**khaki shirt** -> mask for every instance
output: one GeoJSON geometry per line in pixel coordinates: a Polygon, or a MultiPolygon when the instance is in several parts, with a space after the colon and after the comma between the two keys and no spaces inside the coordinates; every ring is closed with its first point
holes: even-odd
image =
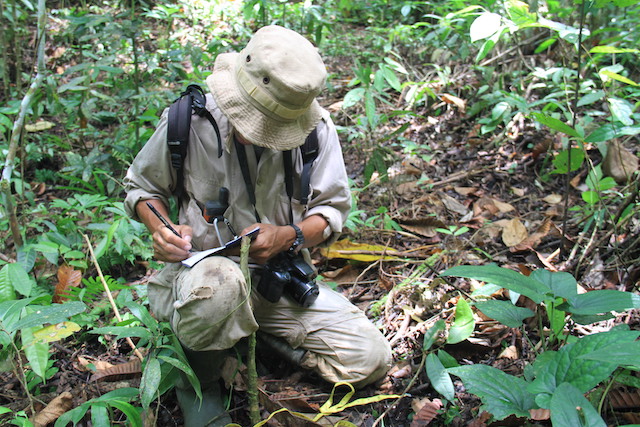
{"type": "MultiPolygon", "coordinates": [[[[203,216],[204,205],[208,201],[217,201],[220,187],[229,188],[229,209],[224,213],[237,233],[256,222],[253,206],[249,200],[232,137],[233,133],[231,125],[218,107],[210,94],[207,94],[207,107],[218,124],[223,142],[224,154],[218,159],[218,142],[211,123],[205,118],[193,115],[187,153],[184,162],[184,194],[180,201],[179,222],[193,227],[192,245],[196,251],[220,246],[213,225],[206,222],[203,216]]],[[[323,118],[318,127],[319,154],[312,167],[308,206],[300,205],[300,176],[303,164],[299,149],[294,150],[294,191],[291,203],[294,224],[311,215],[320,214],[330,225],[324,230],[325,244],[330,244],[337,239],[350,210],[351,198],[340,145],[335,127],[327,112],[323,110],[323,118]]],[[[155,132],[138,154],[129,169],[124,181],[126,191],[125,208],[131,217],[138,219],[135,208],[139,201],[147,199],[160,199],[167,206],[177,184],[176,172],[171,164],[166,139],[168,108],[163,114],[155,132]]],[[[246,152],[256,197],[256,208],[262,222],[277,225],[289,225],[289,199],[286,193],[282,152],[265,148],[258,163],[252,146],[246,146],[246,152]]],[[[223,240],[232,236],[227,233],[222,236],[223,240]]],[[[221,231],[227,228],[221,225],[221,231]]]]}

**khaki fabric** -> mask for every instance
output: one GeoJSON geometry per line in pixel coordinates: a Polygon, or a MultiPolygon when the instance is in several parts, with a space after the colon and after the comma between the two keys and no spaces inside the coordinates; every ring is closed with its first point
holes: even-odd
{"type": "MultiPolygon", "coordinates": [[[[354,306],[343,296],[320,283],[320,293],[316,301],[311,307],[303,308],[284,295],[276,304],[266,300],[255,291],[251,295],[237,264],[226,257],[210,257],[202,261],[191,269],[182,267],[176,272],[173,288],[159,283],[157,276],[150,285],[149,296],[154,295],[154,314],[171,322],[172,328],[183,344],[191,349],[199,351],[220,350],[232,347],[237,341],[258,329],[287,341],[292,347],[308,350],[302,362],[303,367],[314,370],[323,378],[330,382],[346,381],[360,387],[381,378],[388,371],[391,361],[391,350],[387,341],[361,310],[354,306]],[[158,299],[158,294],[167,293],[163,298],[158,299]]],[[[251,280],[257,283],[257,276],[251,280]]]]}
{"type": "MultiPolygon", "coordinates": [[[[209,257],[190,269],[178,264],[168,264],[150,281],[148,295],[154,315],[161,321],[168,321],[181,342],[193,350],[203,351],[227,349],[258,328],[285,340],[293,347],[308,350],[302,365],[317,372],[329,382],[348,381],[356,385],[364,385],[383,376],[391,361],[391,349],[384,337],[364,314],[339,294],[322,285],[319,298],[310,308],[302,308],[285,297],[273,305],[255,292],[250,292],[236,262],[224,257],[209,257]]],[[[193,250],[202,250],[220,246],[214,228],[204,220],[202,211],[206,201],[217,200],[220,187],[228,187],[230,205],[225,214],[237,232],[255,223],[254,209],[249,200],[232,140],[233,130],[211,96],[207,94],[207,107],[218,123],[225,149],[222,157],[218,158],[218,144],[211,124],[204,118],[193,116],[187,155],[185,159],[184,192],[179,204],[179,222],[193,227],[193,250]]],[[[294,192],[291,204],[294,223],[312,215],[322,215],[329,224],[325,230],[325,244],[330,244],[338,238],[350,210],[351,196],[336,128],[325,110],[318,126],[319,154],[312,167],[308,206],[304,206],[299,202],[302,161],[299,151],[294,151],[294,192]]],[[[176,186],[176,174],[171,164],[166,141],[167,114],[165,110],[154,134],[135,158],[125,178],[125,209],[136,220],[136,204],[142,200],[159,199],[168,205],[176,186]]],[[[285,225],[290,223],[289,212],[290,203],[285,188],[282,152],[265,148],[258,161],[252,146],[247,146],[248,165],[257,200],[256,208],[263,223],[285,225]]],[[[223,240],[232,236],[222,235],[223,240]]]]}
{"type": "MultiPolygon", "coordinates": [[[[227,142],[232,138],[232,128],[208,93],[207,107],[217,121],[226,149],[222,157],[217,159],[218,146],[214,131],[207,119],[196,116],[192,116],[190,139],[184,165],[185,171],[184,185],[185,195],[181,201],[179,220],[181,224],[189,224],[194,230],[192,243],[196,251],[219,246],[213,226],[203,219],[204,204],[210,200],[217,200],[220,187],[227,187],[230,191],[229,201],[230,207],[225,214],[237,232],[256,222],[253,208],[245,188],[234,145],[227,142]]],[[[302,160],[298,149],[294,153],[294,188],[292,206],[294,223],[314,214],[322,215],[330,224],[325,232],[326,244],[330,244],[337,239],[350,209],[351,198],[340,145],[335,128],[327,112],[323,110],[323,120],[318,127],[319,154],[312,167],[308,207],[299,202],[302,160]]],[[[139,201],[149,199],[160,199],[168,206],[176,185],[176,174],[171,164],[166,141],[167,115],[165,111],[154,134],[137,155],[124,180],[126,192],[125,208],[132,217],[137,219],[135,207],[139,201]]],[[[285,188],[282,152],[265,148],[258,163],[253,149],[250,145],[247,149],[248,162],[257,200],[256,208],[263,223],[282,225],[289,224],[289,201],[285,188]]],[[[231,237],[228,233],[222,236],[226,240],[231,237]]]]}

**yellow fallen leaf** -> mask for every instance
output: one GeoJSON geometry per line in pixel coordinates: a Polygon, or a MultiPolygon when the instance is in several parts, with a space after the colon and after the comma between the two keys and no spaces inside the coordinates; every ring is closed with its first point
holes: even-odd
{"type": "Polygon", "coordinates": [[[71,335],[75,332],[81,329],[79,325],[73,322],[66,321],[60,323],[48,326],[38,330],[33,334],[35,339],[44,342],[51,342],[58,341],[71,335]]]}
{"type": "Polygon", "coordinates": [[[33,124],[29,124],[25,125],[25,129],[29,132],[37,132],[47,130],[54,127],[55,125],[54,123],[47,121],[39,121],[33,124]]]}
{"type": "Polygon", "coordinates": [[[352,242],[348,239],[343,239],[326,248],[322,248],[321,251],[322,255],[330,259],[335,258],[350,259],[359,261],[370,262],[376,261],[382,258],[387,259],[400,259],[394,254],[399,254],[396,250],[380,245],[372,245],[352,242]]]}

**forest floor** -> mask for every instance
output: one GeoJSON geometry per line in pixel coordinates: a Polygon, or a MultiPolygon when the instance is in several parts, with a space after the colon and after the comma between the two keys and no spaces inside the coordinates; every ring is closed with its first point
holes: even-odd
{"type": "MultiPolygon", "coordinates": [[[[583,216],[574,210],[568,214],[566,240],[562,236],[565,207],[584,206],[574,180],[566,189],[563,176],[544,174],[549,162],[547,151],[561,143],[556,137],[533,127],[523,116],[492,137],[480,136],[476,124],[465,116],[459,105],[442,101],[424,108],[417,116],[392,119],[380,129],[376,144],[409,121],[403,137],[416,143],[410,152],[399,145],[388,145],[396,160],[387,177],[376,177],[358,196],[358,208],[363,210],[362,220],[379,218],[377,228],[346,232],[340,247],[312,252],[324,279],[336,284],[337,289],[366,312],[391,342],[395,364],[383,380],[356,392],[351,399],[400,394],[404,397],[357,405],[314,423],[284,410],[269,425],[298,426],[333,425],[343,418],[358,426],[421,426],[425,425],[480,426],[491,425],[476,398],[465,393],[460,381],[454,381],[458,399],[455,406],[442,401],[431,386],[424,370],[423,334],[441,318],[451,323],[457,299],[474,291],[474,281],[438,277],[438,273],[457,265],[494,263],[526,273],[536,268],[572,272],[584,289],[613,289],[633,291],[640,277],[640,247],[636,242],[640,235],[640,222],[632,222],[622,231],[601,229],[589,234],[582,233],[583,216]],[[391,219],[401,226],[400,230],[385,226],[391,219]],[[444,112],[435,117],[430,116],[437,108],[444,112]],[[450,229],[450,235],[435,229],[450,229]]],[[[436,343],[460,363],[484,363],[518,375],[535,354],[535,324],[513,329],[486,318],[477,317],[473,337],[459,344],[436,343]]],[[[114,389],[139,384],[140,370],[94,381],[90,372],[81,368],[87,361],[126,364],[131,350],[124,342],[109,348],[85,343],[54,344],[59,372],[52,380],[58,391],[73,390],[84,401],[114,389]]],[[[260,398],[265,417],[281,408],[312,415],[331,397],[332,388],[311,373],[297,369],[258,351],[260,398]]],[[[235,385],[229,394],[231,415],[240,425],[248,426],[246,389],[241,371],[238,377],[225,373],[225,379],[235,385]]],[[[361,188],[365,163],[372,148],[343,143],[348,173],[361,188]]],[[[155,418],[159,426],[182,426],[182,417],[173,392],[164,396],[155,418]]],[[[640,329],[640,318],[636,310],[603,324],[573,327],[571,334],[584,335],[622,323],[640,329]]],[[[353,126],[352,118],[338,107],[347,86],[320,101],[331,110],[338,126],[353,126]]],[[[638,423],[640,405],[608,410],[609,422],[638,423]]],[[[474,80],[473,74],[464,65],[449,64],[461,88],[474,80]]],[[[3,374],[3,397],[13,396],[21,388],[18,382],[3,374]]],[[[154,271],[131,271],[130,282],[143,285],[154,271]]],[[[338,388],[332,402],[338,402],[348,393],[348,388],[338,388]]],[[[523,425],[523,419],[507,419],[498,425],[523,425]]],[[[539,425],[549,425],[548,416],[540,415],[539,425]]],[[[334,69],[351,66],[338,62],[329,64],[334,69]]],[[[598,161],[595,149],[588,153],[598,161]]],[[[465,99],[461,89],[455,96],[465,99]]],[[[352,75],[348,69],[339,74],[352,75]]]]}

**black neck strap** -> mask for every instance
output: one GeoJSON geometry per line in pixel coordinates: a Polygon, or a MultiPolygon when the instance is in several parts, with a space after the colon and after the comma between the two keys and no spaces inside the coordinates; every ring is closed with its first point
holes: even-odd
{"type": "MultiPolygon", "coordinates": [[[[254,209],[254,213],[257,223],[261,222],[256,206],[256,199],[254,186],[251,179],[248,163],[245,145],[241,144],[234,135],[234,143],[238,160],[249,199],[254,209]]],[[[291,151],[283,151],[283,158],[285,177],[285,186],[289,201],[289,211],[290,223],[293,223],[292,201],[293,191],[293,168],[291,151]]]]}

